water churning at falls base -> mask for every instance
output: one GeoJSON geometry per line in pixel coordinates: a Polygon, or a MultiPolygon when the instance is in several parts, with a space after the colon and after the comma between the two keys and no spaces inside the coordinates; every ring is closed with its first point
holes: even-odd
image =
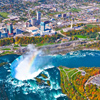
{"type": "Polygon", "coordinates": [[[15,60],[11,65],[12,73],[11,73],[13,77],[19,80],[23,80],[32,79],[38,75],[40,74],[38,73],[40,73],[45,69],[51,68],[53,67],[52,65],[48,65],[48,63],[50,60],[49,58],[45,60],[43,56],[43,52],[41,50],[37,50],[34,46],[30,45],[28,45],[27,49],[29,50],[28,52],[21,56],[16,59],[15,60]]]}

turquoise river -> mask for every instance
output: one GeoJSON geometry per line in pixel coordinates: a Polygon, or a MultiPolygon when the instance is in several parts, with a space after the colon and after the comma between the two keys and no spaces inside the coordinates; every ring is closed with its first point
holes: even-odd
{"type": "Polygon", "coordinates": [[[86,51],[80,50],[82,51],[77,51],[68,53],[65,55],[45,55],[47,56],[40,55],[40,53],[35,55],[34,53],[34,56],[32,60],[35,63],[31,63],[28,68],[26,67],[28,63],[28,59],[30,63],[31,59],[31,56],[27,55],[22,56],[14,55],[10,55],[0,56],[0,63],[4,62],[8,62],[9,63],[0,67],[0,100],[68,100],[67,96],[62,93],[60,86],[60,73],[58,69],[56,68],[59,66],[65,66],[71,68],[75,68],[84,66],[87,67],[100,67],[100,51],[86,51]],[[36,83],[35,76],[41,79],[41,78],[45,81],[49,80],[51,85],[49,86],[48,86],[45,84],[40,85],[36,83]],[[49,77],[46,79],[40,76],[40,73],[42,73],[49,77]]]}

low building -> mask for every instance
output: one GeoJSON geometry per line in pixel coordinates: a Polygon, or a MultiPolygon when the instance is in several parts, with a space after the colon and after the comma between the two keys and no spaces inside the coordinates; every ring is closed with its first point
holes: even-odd
{"type": "Polygon", "coordinates": [[[22,34],[24,31],[20,29],[16,29],[16,34],[22,34]]]}
{"type": "Polygon", "coordinates": [[[52,30],[49,30],[45,31],[41,31],[40,34],[42,36],[46,35],[50,35],[51,36],[56,34],[56,32],[52,30]]]}
{"type": "Polygon", "coordinates": [[[25,30],[32,33],[33,32],[39,31],[38,30],[38,28],[34,26],[30,27],[29,27],[25,30]]]}
{"type": "Polygon", "coordinates": [[[31,24],[32,26],[36,26],[37,22],[36,18],[32,18],[31,20],[31,24]]]}
{"type": "Polygon", "coordinates": [[[58,8],[53,8],[49,10],[51,11],[55,11],[56,13],[57,9],[58,8]]]}
{"type": "Polygon", "coordinates": [[[3,20],[3,22],[10,20],[13,21],[14,20],[18,21],[19,20],[19,16],[16,16],[8,15],[9,18],[3,20]]]}
{"type": "Polygon", "coordinates": [[[82,71],[81,74],[83,76],[85,76],[86,72],[84,71],[82,71]]]}
{"type": "Polygon", "coordinates": [[[92,18],[94,19],[87,19],[88,22],[98,22],[98,19],[92,18]]]}
{"type": "Polygon", "coordinates": [[[1,38],[7,38],[8,37],[8,33],[1,33],[1,38]]]}

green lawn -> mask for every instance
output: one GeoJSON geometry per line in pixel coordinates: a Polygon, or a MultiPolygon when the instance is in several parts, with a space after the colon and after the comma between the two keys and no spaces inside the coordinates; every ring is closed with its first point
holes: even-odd
{"type": "Polygon", "coordinates": [[[4,50],[11,50],[11,48],[3,48],[5,49],[1,49],[4,50]]]}
{"type": "Polygon", "coordinates": [[[26,44],[21,44],[22,47],[26,47],[28,45],[26,44]]]}
{"type": "Polygon", "coordinates": [[[82,38],[87,38],[87,36],[79,35],[74,35],[75,37],[82,38]]]}
{"type": "Polygon", "coordinates": [[[63,69],[66,71],[71,71],[71,69],[63,69]]]}
{"type": "Polygon", "coordinates": [[[83,28],[87,29],[85,28],[90,28],[97,27],[97,25],[88,24],[89,25],[85,25],[87,26],[83,28]]]}
{"type": "Polygon", "coordinates": [[[1,54],[0,55],[12,54],[14,54],[13,50],[12,52],[7,51],[1,54]]]}
{"type": "Polygon", "coordinates": [[[68,76],[69,78],[77,71],[79,70],[75,69],[73,70],[68,73],[68,76]]]}
{"type": "Polygon", "coordinates": [[[14,45],[14,47],[19,47],[19,45],[14,45]]]}
{"type": "Polygon", "coordinates": [[[49,45],[52,45],[61,43],[61,41],[56,43],[55,42],[53,43],[40,43],[36,45],[36,47],[49,45]]]}
{"type": "Polygon", "coordinates": [[[40,43],[36,45],[37,47],[40,46],[52,45],[56,43],[40,43]]]}
{"type": "Polygon", "coordinates": [[[58,12],[48,13],[48,15],[53,15],[51,16],[58,14],[62,14],[67,12],[69,11],[61,11],[63,12],[58,12]]]}
{"type": "Polygon", "coordinates": [[[80,9],[72,8],[70,11],[73,12],[78,12],[82,10],[80,9]]]}
{"type": "Polygon", "coordinates": [[[18,48],[13,48],[14,50],[18,50],[18,48]]]}
{"type": "Polygon", "coordinates": [[[64,13],[62,12],[56,12],[52,13],[48,13],[48,15],[54,15],[64,13]]]}
{"type": "Polygon", "coordinates": [[[6,12],[0,12],[0,16],[5,17],[3,18],[8,18],[8,15],[10,15],[6,12]]]}
{"type": "Polygon", "coordinates": [[[66,72],[63,70],[59,70],[63,73],[64,77],[66,77],[66,72]]]}
{"type": "Polygon", "coordinates": [[[63,67],[59,67],[60,70],[63,70],[63,67]]]}

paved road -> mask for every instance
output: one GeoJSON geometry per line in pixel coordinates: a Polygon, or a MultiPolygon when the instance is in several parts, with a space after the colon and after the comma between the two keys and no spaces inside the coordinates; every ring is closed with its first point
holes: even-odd
{"type": "Polygon", "coordinates": [[[59,31],[57,31],[57,33],[65,37],[67,37],[67,36],[63,34],[59,31]]]}
{"type": "Polygon", "coordinates": [[[67,44],[78,43],[83,41],[81,40],[74,40],[76,41],[71,41],[62,43],[50,45],[42,46],[40,46],[44,48],[47,47],[52,47],[61,46],[67,44]]]}

